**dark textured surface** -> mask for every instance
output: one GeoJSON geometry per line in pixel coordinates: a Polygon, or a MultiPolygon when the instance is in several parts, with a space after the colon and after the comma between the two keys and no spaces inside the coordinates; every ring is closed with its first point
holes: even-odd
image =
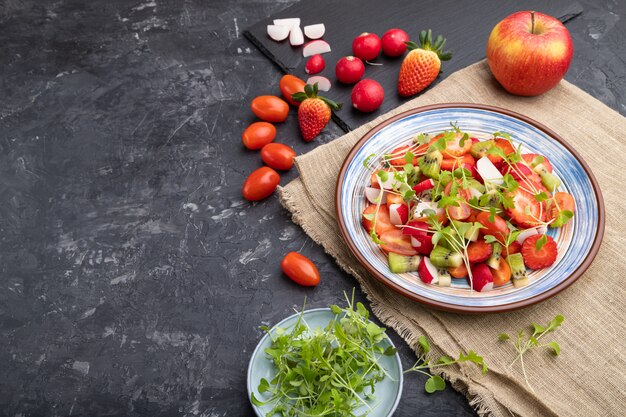
{"type": "Polygon", "coordinates": [[[325,95],[337,102],[344,103],[344,108],[335,114],[349,129],[353,129],[381,115],[411,99],[399,96],[397,92],[397,80],[402,57],[390,58],[382,54],[372,61],[375,65],[366,65],[364,77],[379,81],[385,92],[385,100],[379,109],[370,113],[362,113],[351,106],[352,85],[343,84],[337,81],[335,75],[335,64],[341,57],[352,55],[352,39],[363,32],[372,32],[381,36],[389,29],[394,27],[405,28],[411,40],[418,42],[418,35],[421,30],[432,29],[434,36],[440,34],[447,39],[445,50],[452,53],[453,59],[442,64],[442,72],[429,89],[434,86],[450,74],[485,57],[485,44],[494,25],[508,15],[519,10],[537,10],[567,21],[583,10],[579,3],[568,0],[553,0],[548,2],[539,0],[500,0],[497,7],[486,13],[477,13],[477,5],[473,2],[461,2],[454,0],[429,0],[417,2],[413,0],[359,0],[359,10],[355,10],[354,3],[349,1],[319,0],[314,9],[305,1],[296,4],[254,25],[245,35],[251,37],[253,42],[261,44],[260,49],[273,60],[282,71],[290,72],[306,80],[310,77],[303,69],[308,58],[302,57],[302,47],[292,47],[288,41],[278,42],[271,40],[267,34],[267,25],[272,23],[273,18],[301,17],[301,26],[323,22],[327,30],[323,38],[331,47],[331,53],[322,54],[327,66],[319,75],[327,77],[334,86],[325,95]]]}
{"type": "MultiPolygon", "coordinates": [[[[248,173],[261,164],[258,153],[242,150],[240,134],[253,119],[247,105],[255,95],[278,92],[279,71],[241,37],[242,29],[290,5],[248,1],[75,1],[6,0],[0,4],[0,278],[0,416],[46,416],[89,415],[116,416],[248,416],[252,411],[246,398],[245,375],[249,356],[261,335],[258,325],[278,322],[307,298],[311,308],[338,302],[355,283],[292,222],[275,197],[251,206],[240,198],[240,187],[248,173]],[[324,280],[316,289],[302,289],[280,275],[279,260],[289,250],[300,250],[318,264],[324,280]]],[[[577,51],[567,78],[625,115],[626,4],[608,1],[599,4],[584,2],[585,13],[569,24],[577,51]]],[[[472,416],[464,397],[450,390],[430,396],[423,393],[423,377],[408,375],[397,416],[472,416]]],[[[279,128],[279,139],[303,153],[342,134],[333,124],[312,144],[299,140],[295,112],[279,128]]],[[[411,351],[394,333],[405,367],[415,359],[411,351]]],[[[297,174],[292,171],[281,178],[285,184],[297,174]]]]}

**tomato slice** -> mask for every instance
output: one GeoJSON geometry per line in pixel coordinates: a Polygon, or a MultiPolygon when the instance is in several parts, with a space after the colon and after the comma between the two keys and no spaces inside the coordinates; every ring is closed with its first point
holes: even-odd
{"type": "MultiPolygon", "coordinates": [[[[398,230],[391,222],[389,217],[389,213],[388,206],[382,203],[376,217],[376,225],[375,229],[377,234],[379,237],[384,233],[390,230],[398,230]]],[[[362,222],[367,232],[370,232],[375,221],[362,217],[362,222]]],[[[377,204],[371,204],[364,210],[363,215],[376,213],[377,204]]]]}
{"type": "MultiPolygon", "coordinates": [[[[494,139],[495,146],[496,146],[503,150],[505,155],[515,152],[515,149],[509,141],[505,139],[501,138],[494,139]]],[[[497,167],[501,165],[504,161],[503,158],[498,155],[492,154],[488,154],[487,156],[490,161],[497,167]]]]}
{"type": "Polygon", "coordinates": [[[561,211],[567,210],[573,212],[575,211],[575,201],[572,195],[568,193],[564,192],[556,192],[553,197],[556,202],[551,202],[549,217],[551,221],[556,219],[561,211]]]}
{"type": "Polygon", "coordinates": [[[473,156],[469,154],[466,154],[460,157],[451,157],[445,156],[441,163],[441,169],[444,170],[452,171],[458,168],[463,167],[468,168],[467,165],[475,165],[476,162],[473,156]]]}
{"type": "Polygon", "coordinates": [[[497,269],[490,268],[493,276],[494,285],[499,286],[503,285],[507,283],[511,280],[511,271],[507,261],[502,258],[497,269]]]}
{"type": "Polygon", "coordinates": [[[457,267],[450,267],[449,266],[448,271],[452,277],[457,278],[462,278],[467,276],[468,275],[468,271],[466,265],[465,267],[465,263],[463,263],[457,267]]]}
{"type": "Polygon", "coordinates": [[[411,239],[409,235],[403,234],[401,230],[397,229],[393,229],[385,232],[380,235],[380,240],[384,243],[381,246],[382,249],[388,252],[393,252],[401,255],[408,256],[413,256],[418,254],[416,250],[412,247],[411,243],[411,239]]]}
{"type": "MultiPolygon", "coordinates": [[[[407,163],[404,158],[406,154],[410,147],[409,145],[405,145],[392,150],[391,155],[395,156],[388,161],[391,165],[398,166],[403,166],[407,163]]],[[[417,165],[417,157],[414,157],[412,163],[413,165],[417,165]]],[[[411,152],[414,153],[414,150],[411,152]]]]}
{"type": "Polygon", "coordinates": [[[510,231],[507,226],[506,221],[501,217],[497,215],[494,215],[494,222],[489,221],[490,213],[488,212],[480,212],[476,217],[476,221],[480,223],[485,229],[480,229],[484,235],[492,235],[499,240],[504,242],[510,231]]]}
{"type": "MultiPolygon", "coordinates": [[[[458,132],[454,134],[454,139],[447,142],[446,145],[446,149],[442,152],[445,157],[458,157],[468,153],[470,150],[473,143],[469,136],[463,143],[463,145],[460,143],[465,133],[458,132]]],[[[437,139],[442,136],[438,135],[437,139]]]]}
{"type": "MultiPolygon", "coordinates": [[[[467,203],[463,202],[459,202],[459,206],[450,206],[446,207],[446,211],[451,218],[455,220],[464,220],[471,216],[471,207],[467,203]]],[[[457,189],[457,193],[459,197],[466,201],[467,201],[472,197],[468,190],[463,189],[459,187],[457,189]]],[[[444,195],[450,195],[451,189],[453,182],[449,182],[444,191],[444,195]]]]}

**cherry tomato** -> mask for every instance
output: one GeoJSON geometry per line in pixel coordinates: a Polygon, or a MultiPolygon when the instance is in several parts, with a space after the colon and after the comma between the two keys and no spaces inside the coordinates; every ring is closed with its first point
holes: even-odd
{"type": "Polygon", "coordinates": [[[319,284],[320,280],[320,275],[318,270],[312,261],[308,258],[296,252],[290,252],[281,260],[281,268],[286,275],[295,282],[303,286],[315,286],[319,284]]]}
{"type": "Polygon", "coordinates": [[[271,123],[265,122],[255,122],[246,128],[242,135],[242,141],[245,147],[252,150],[261,149],[267,144],[273,141],[276,135],[276,128],[271,123]]]}
{"type": "MultiPolygon", "coordinates": [[[[468,218],[471,214],[471,208],[466,202],[460,201],[458,206],[450,206],[446,207],[446,211],[451,218],[455,220],[464,220],[468,218]]],[[[457,196],[466,201],[470,201],[471,195],[468,190],[461,189],[460,186],[457,189],[457,196]]],[[[444,195],[449,195],[452,187],[452,182],[449,182],[444,191],[444,195]]]]}
{"type": "Polygon", "coordinates": [[[499,265],[497,269],[490,268],[493,276],[494,285],[499,286],[504,285],[511,280],[511,272],[510,267],[505,259],[501,259],[499,265]]]}
{"type": "Polygon", "coordinates": [[[296,155],[295,151],[290,147],[286,145],[278,143],[269,143],[262,148],[261,153],[261,157],[264,163],[273,169],[282,170],[289,170],[293,165],[293,159],[296,155]]]}
{"type": "Polygon", "coordinates": [[[250,201],[259,201],[271,195],[279,184],[280,180],[279,174],[271,168],[267,167],[261,167],[252,172],[245,181],[242,189],[242,193],[244,198],[250,201]]]}
{"type": "MultiPolygon", "coordinates": [[[[388,206],[385,204],[381,204],[376,216],[376,220],[375,231],[379,236],[387,231],[392,230],[398,230],[390,221],[388,206]]],[[[362,223],[368,233],[369,233],[372,228],[375,222],[364,217],[362,219],[362,223]]],[[[368,215],[376,213],[377,204],[371,204],[364,210],[363,215],[368,215]]]]}
{"type": "Polygon", "coordinates": [[[383,243],[380,248],[387,252],[392,252],[406,256],[413,256],[419,254],[411,244],[411,236],[403,234],[401,230],[395,228],[395,229],[387,231],[379,236],[380,239],[383,243]]]}
{"type": "Polygon", "coordinates": [[[303,80],[293,75],[287,74],[282,77],[279,83],[280,90],[285,100],[289,103],[294,106],[299,107],[300,103],[293,100],[291,95],[298,92],[304,92],[304,88],[306,84],[303,80]]]}
{"type": "Polygon", "coordinates": [[[510,231],[507,226],[506,221],[501,217],[495,214],[493,223],[489,221],[490,213],[488,212],[480,212],[476,217],[476,221],[482,225],[486,229],[481,229],[482,233],[486,235],[492,235],[501,241],[505,241],[510,231]]]}
{"type": "Polygon", "coordinates": [[[253,99],[251,103],[251,108],[254,114],[261,119],[270,122],[282,122],[286,120],[290,106],[283,100],[278,97],[270,95],[265,95],[263,96],[259,96],[253,99]]]}

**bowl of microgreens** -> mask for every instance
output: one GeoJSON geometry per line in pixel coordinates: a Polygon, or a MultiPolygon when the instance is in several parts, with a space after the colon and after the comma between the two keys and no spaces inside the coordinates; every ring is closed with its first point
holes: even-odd
{"type": "Polygon", "coordinates": [[[555,132],[529,117],[500,108],[475,104],[451,103],[421,107],[392,117],[367,132],[348,154],[338,176],[335,200],[339,229],[351,253],[377,279],[399,293],[435,308],[456,312],[477,313],[508,311],[545,300],[569,286],[585,272],[597,253],[603,236],[605,213],[600,188],[589,167],[575,150],[555,132]]]}
{"type": "Polygon", "coordinates": [[[345,308],[334,305],[329,308],[320,308],[301,311],[283,320],[271,328],[261,327],[266,333],[253,352],[248,369],[247,386],[250,400],[257,415],[261,417],[276,415],[288,416],[297,415],[318,415],[382,417],[391,416],[397,407],[402,393],[403,373],[399,356],[392,342],[381,327],[369,320],[369,313],[362,303],[354,303],[354,294],[345,308]]]}

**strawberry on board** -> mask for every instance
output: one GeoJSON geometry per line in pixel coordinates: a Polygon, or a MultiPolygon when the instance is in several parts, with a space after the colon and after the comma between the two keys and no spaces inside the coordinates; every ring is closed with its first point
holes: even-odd
{"type": "Polygon", "coordinates": [[[557,255],[557,245],[553,238],[547,235],[541,234],[536,234],[525,239],[522,245],[521,251],[524,263],[528,268],[535,270],[551,266],[556,261],[557,255]]]}
{"type": "Polygon", "coordinates": [[[308,142],[312,141],[324,128],[328,123],[331,117],[331,111],[340,109],[341,105],[331,100],[317,95],[318,91],[318,86],[316,82],[313,86],[307,84],[304,88],[304,92],[297,92],[292,95],[293,100],[301,103],[298,109],[298,119],[303,139],[308,142]]]}
{"type": "Polygon", "coordinates": [[[522,228],[526,228],[538,226],[545,218],[545,210],[541,205],[541,203],[536,200],[534,195],[520,187],[508,194],[512,198],[513,207],[506,210],[507,214],[515,224],[522,228]]]}
{"type": "Polygon", "coordinates": [[[441,68],[441,61],[446,61],[451,59],[451,52],[442,52],[446,41],[440,34],[433,42],[432,37],[432,31],[430,30],[420,32],[419,39],[421,46],[413,42],[406,42],[407,47],[410,52],[406,56],[401,65],[398,82],[398,91],[401,96],[409,97],[416,94],[428,87],[437,77],[441,68]]]}

